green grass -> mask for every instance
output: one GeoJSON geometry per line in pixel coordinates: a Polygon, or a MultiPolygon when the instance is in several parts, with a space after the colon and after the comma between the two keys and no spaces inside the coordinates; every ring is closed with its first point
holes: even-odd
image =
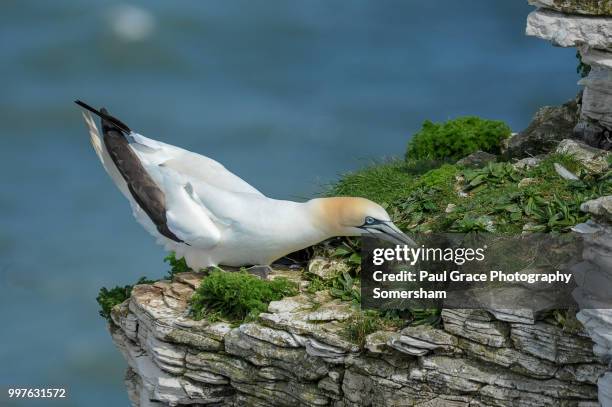
{"type": "Polygon", "coordinates": [[[412,184],[414,180],[414,175],[410,173],[409,169],[404,161],[394,160],[378,164],[373,164],[361,170],[352,173],[346,174],[335,184],[330,189],[327,193],[328,196],[360,196],[378,202],[384,206],[410,194],[412,184]]]}
{"type": "Polygon", "coordinates": [[[307,293],[312,294],[316,293],[316,292],[324,290],[328,290],[331,286],[329,282],[324,280],[317,276],[310,276],[308,279],[310,283],[307,288],[306,291],[307,293]]]}
{"type": "MultiPolygon", "coordinates": [[[[126,285],[124,286],[119,286],[109,289],[102,287],[96,299],[100,307],[99,314],[101,316],[110,322],[111,320],[111,311],[114,306],[122,303],[130,297],[133,285],[126,285]]],[[[149,280],[142,276],[134,285],[143,284],[150,284],[154,282],[153,280],[149,280]]]]}
{"type": "Polygon", "coordinates": [[[439,215],[432,220],[432,229],[438,231],[453,230],[462,231],[459,221],[467,215],[475,218],[486,216],[491,220],[493,230],[502,233],[519,233],[524,229],[525,225],[529,225],[529,231],[546,232],[568,232],[572,226],[587,219],[587,215],[580,211],[580,203],[595,197],[612,192],[612,178],[608,177],[598,178],[587,175],[576,161],[566,156],[550,155],[539,166],[523,171],[516,171],[507,163],[492,164],[481,170],[463,173],[467,187],[468,198],[455,198],[456,210],[447,216],[439,215]],[[580,181],[568,181],[561,178],[554,169],[553,163],[559,163],[576,173],[583,173],[580,181]],[[518,181],[525,178],[532,178],[537,181],[522,188],[518,188],[518,181]]]}
{"type": "Polygon", "coordinates": [[[610,172],[598,177],[587,174],[572,157],[554,154],[547,157],[539,166],[521,171],[515,169],[508,163],[491,163],[481,169],[465,169],[456,165],[446,164],[422,174],[410,173],[408,164],[397,162],[384,163],[376,167],[369,167],[344,177],[330,190],[329,194],[359,196],[367,198],[384,205],[398,226],[407,232],[449,232],[494,231],[502,233],[520,233],[527,224],[531,231],[552,232],[565,232],[588,217],[578,209],[581,203],[599,196],[612,193],[612,176],[610,172]],[[581,176],[581,181],[568,181],[561,178],[552,166],[556,162],[581,176]],[[518,188],[519,181],[525,178],[535,178],[537,182],[522,188],[518,188]],[[453,212],[445,213],[448,203],[455,206],[453,212]],[[468,196],[461,198],[460,191],[468,196]]]}
{"type": "Polygon", "coordinates": [[[279,278],[272,280],[262,280],[245,272],[227,272],[217,269],[204,278],[190,300],[192,316],[196,319],[223,319],[234,323],[245,321],[254,320],[261,312],[265,312],[269,303],[287,296],[297,295],[298,291],[296,284],[284,278],[279,278]]]}

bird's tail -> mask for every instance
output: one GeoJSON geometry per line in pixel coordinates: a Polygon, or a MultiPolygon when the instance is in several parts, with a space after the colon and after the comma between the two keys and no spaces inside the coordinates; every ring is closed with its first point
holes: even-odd
{"type": "MultiPolygon", "coordinates": [[[[84,107],[87,111],[82,112],[85,121],[87,126],[90,137],[90,141],[93,147],[95,152],[106,171],[123,194],[125,196],[129,198],[131,196],[126,183],[113,162],[106,149],[103,139],[91,113],[92,112],[101,117],[104,112],[99,112],[85,104],[81,102],[77,101],[78,105],[84,107]]],[[[103,117],[101,121],[109,123],[103,117]]]]}
{"type": "Polygon", "coordinates": [[[92,115],[88,112],[83,112],[82,114],[88,128],[91,143],[98,157],[103,165],[105,165],[105,161],[103,156],[104,152],[101,138],[97,127],[93,119],[92,115]]]}

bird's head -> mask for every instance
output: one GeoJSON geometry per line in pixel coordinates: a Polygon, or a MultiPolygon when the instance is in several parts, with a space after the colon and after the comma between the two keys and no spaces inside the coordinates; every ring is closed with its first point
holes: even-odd
{"type": "Polygon", "coordinates": [[[367,199],[354,197],[335,197],[331,198],[322,198],[313,200],[317,209],[323,227],[327,229],[332,236],[356,236],[368,234],[381,239],[397,244],[406,244],[411,246],[415,246],[414,241],[407,236],[392,222],[390,217],[386,210],[378,204],[367,199]]]}

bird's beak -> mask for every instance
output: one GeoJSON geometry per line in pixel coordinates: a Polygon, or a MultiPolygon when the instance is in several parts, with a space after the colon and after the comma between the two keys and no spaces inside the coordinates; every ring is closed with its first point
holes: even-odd
{"type": "Polygon", "coordinates": [[[417,246],[415,242],[409,237],[405,234],[395,225],[390,221],[386,222],[382,222],[378,224],[370,226],[364,227],[365,230],[373,235],[372,237],[388,241],[395,244],[406,245],[413,247],[417,246]]]}

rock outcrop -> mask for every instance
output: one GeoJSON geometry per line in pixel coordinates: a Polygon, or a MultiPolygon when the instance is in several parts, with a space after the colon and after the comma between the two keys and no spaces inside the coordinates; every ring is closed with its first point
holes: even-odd
{"type": "Polygon", "coordinates": [[[577,48],[583,63],[588,64],[591,69],[587,76],[578,83],[584,86],[581,108],[580,120],[575,129],[575,136],[582,139],[589,145],[608,150],[612,149],[612,3],[606,0],[529,0],[529,2],[539,8],[528,16],[526,33],[550,41],[557,46],[577,48]]]}
{"type": "MultiPolygon", "coordinates": [[[[526,33],[551,41],[558,46],[577,48],[583,63],[591,66],[587,76],[578,82],[584,87],[579,121],[574,130],[574,137],[581,139],[591,146],[608,150],[612,149],[612,2],[605,0],[528,0],[539,9],[529,14],[526,33]]],[[[612,201],[612,197],[606,196],[584,203],[581,209],[592,214],[594,220],[576,226],[574,230],[585,237],[584,261],[574,268],[579,282],[575,297],[582,310],[576,315],[595,342],[594,353],[608,365],[612,360],[612,310],[608,305],[609,293],[600,293],[602,285],[592,282],[612,280],[612,201]]],[[[598,380],[600,404],[604,406],[612,406],[612,368],[598,380]]],[[[606,165],[607,156],[597,160],[584,156],[586,160],[596,168],[590,168],[595,173],[606,165]]],[[[579,148],[589,155],[589,150],[566,142],[568,149],[579,148]]]]}
{"type": "Polygon", "coordinates": [[[535,6],[548,9],[562,12],[572,14],[591,16],[607,16],[612,15],[612,3],[608,0],[529,0],[529,3],[535,6]]]}
{"type": "Polygon", "coordinates": [[[605,196],[582,204],[582,210],[590,213],[594,219],[573,229],[584,236],[585,246],[583,256],[585,260],[576,266],[574,271],[578,279],[579,285],[575,296],[581,309],[577,316],[595,343],[594,348],[594,353],[609,366],[608,371],[598,380],[599,394],[599,400],[603,406],[612,406],[612,341],[612,307],[610,307],[610,292],[601,292],[602,284],[595,284],[599,282],[612,280],[612,196],[605,196]]]}
{"type": "Polygon", "coordinates": [[[575,128],[579,120],[579,107],[578,100],[571,100],[560,106],[544,106],[537,111],[528,127],[518,134],[509,139],[506,151],[509,155],[516,158],[531,157],[550,152],[555,148],[560,141],[573,137],[575,128]]]}
{"type": "MultiPolygon", "coordinates": [[[[538,406],[597,406],[597,379],[605,369],[592,351],[593,343],[583,332],[569,333],[550,321],[521,323],[498,320],[486,311],[466,310],[444,310],[442,314],[443,328],[411,326],[395,331],[378,331],[367,336],[363,348],[348,340],[347,327],[356,312],[350,303],[331,298],[326,291],[299,295],[270,303],[267,313],[261,314],[257,321],[235,326],[222,322],[194,321],[188,315],[188,300],[203,276],[193,273],[181,273],[172,280],[134,286],[130,299],[114,308],[110,328],[113,339],[129,363],[126,384],[134,406],[193,405],[264,406],[538,406]]],[[[272,277],[289,274],[276,269],[272,277]]],[[[291,272],[294,279],[299,273],[291,272]]]]}

